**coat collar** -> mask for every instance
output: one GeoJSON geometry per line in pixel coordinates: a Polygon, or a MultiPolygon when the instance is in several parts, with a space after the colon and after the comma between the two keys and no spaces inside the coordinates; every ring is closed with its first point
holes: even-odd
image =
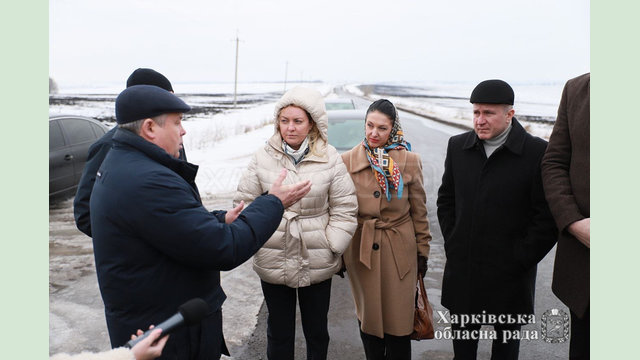
{"type": "MultiPolygon", "coordinates": [[[[367,158],[365,149],[361,142],[357,144],[357,145],[348,152],[349,160],[349,168],[347,169],[349,173],[356,173],[363,170],[363,169],[370,168],[370,164],[368,158],[367,158]]],[[[397,165],[401,173],[403,173],[406,162],[407,150],[399,150],[393,149],[388,151],[389,155],[393,158],[397,165]]]]}
{"type": "Polygon", "coordinates": [[[198,166],[179,159],[177,159],[168,154],[165,150],[154,144],[146,140],[130,131],[122,129],[117,129],[113,137],[116,148],[121,146],[133,148],[143,153],[156,162],[170,169],[176,173],[189,183],[194,183],[198,170],[198,166]]]}
{"type": "MultiPolygon", "coordinates": [[[[513,153],[517,155],[521,155],[524,147],[525,140],[528,135],[526,131],[516,119],[514,116],[512,119],[512,128],[503,146],[504,147],[509,150],[513,153]]],[[[469,135],[464,144],[463,149],[467,150],[475,148],[478,148],[482,146],[482,142],[477,136],[473,130],[468,133],[469,135]]]]}

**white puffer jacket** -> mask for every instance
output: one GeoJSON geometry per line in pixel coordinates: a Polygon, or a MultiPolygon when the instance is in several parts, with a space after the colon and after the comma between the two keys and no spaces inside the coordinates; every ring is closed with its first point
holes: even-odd
{"type": "Polygon", "coordinates": [[[339,154],[334,147],[326,143],[328,122],[323,99],[320,93],[309,88],[296,87],[287,92],[276,106],[274,119],[276,130],[265,146],[255,153],[239,184],[234,200],[237,205],[243,199],[247,205],[258,196],[269,190],[283,167],[289,171],[283,184],[291,184],[310,179],[312,184],[310,192],[302,199],[287,209],[277,230],[254,257],[254,269],[261,279],[268,283],[286,285],[293,288],[303,287],[323,281],[332,277],[341,267],[341,256],[348,246],[357,226],[357,201],[354,185],[339,154]],[[306,110],[314,120],[324,141],[319,142],[320,156],[313,155],[310,151],[296,166],[282,148],[282,139],[277,129],[277,113],[287,105],[296,105],[306,110]]]}

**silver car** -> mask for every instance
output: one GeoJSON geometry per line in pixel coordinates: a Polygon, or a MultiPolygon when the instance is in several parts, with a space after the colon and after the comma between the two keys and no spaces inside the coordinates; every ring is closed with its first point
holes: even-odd
{"type": "Polygon", "coordinates": [[[329,143],[335,147],[339,152],[343,152],[349,150],[362,141],[365,136],[365,125],[366,109],[353,109],[351,110],[335,110],[327,111],[328,119],[328,137],[329,143]]]}
{"type": "Polygon", "coordinates": [[[327,111],[334,110],[344,110],[355,109],[355,105],[352,99],[346,98],[328,98],[330,99],[325,99],[325,106],[327,111]]]}

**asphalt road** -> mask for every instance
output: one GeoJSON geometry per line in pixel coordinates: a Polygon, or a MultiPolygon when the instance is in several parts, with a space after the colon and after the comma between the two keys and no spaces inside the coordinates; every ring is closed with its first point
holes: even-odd
{"type": "MultiPolygon", "coordinates": [[[[434,321],[439,321],[438,311],[447,311],[440,304],[442,276],[446,259],[444,254],[443,241],[436,214],[436,198],[442,175],[447,142],[450,136],[465,131],[458,128],[445,125],[404,112],[399,113],[406,139],[412,144],[412,150],[420,154],[423,164],[423,172],[427,197],[427,204],[432,236],[431,251],[429,259],[429,269],[425,282],[429,298],[434,310],[434,321]]],[[[329,314],[329,333],[331,338],[328,358],[335,360],[365,359],[359,334],[356,316],[348,280],[334,276],[332,283],[332,293],[329,314]]],[[[568,343],[547,343],[540,339],[541,331],[541,317],[546,311],[554,308],[562,310],[568,314],[568,309],[551,293],[551,279],[555,247],[538,266],[536,293],[535,324],[527,325],[522,329],[538,334],[538,339],[521,341],[520,352],[520,360],[535,360],[568,359],[568,343]]],[[[259,313],[256,329],[245,344],[236,349],[232,355],[235,359],[266,359],[266,307],[264,303],[259,313]]],[[[451,340],[432,340],[412,341],[412,359],[453,359],[451,340]]],[[[296,359],[306,359],[306,349],[298,310],[296,334],[296,359]]],[[[491,341],[481,339],[478,349],[478,359],[490,359],[491,341]]],[[[370,101],[354,97],[357,107],[368,107],[370,101]]],[[[444,329],[447,325],[441,321],[435,324],[436,331],[444,329]]],[[[337,88],[336,92],[341,96],[350,96],[337,88]]]]}

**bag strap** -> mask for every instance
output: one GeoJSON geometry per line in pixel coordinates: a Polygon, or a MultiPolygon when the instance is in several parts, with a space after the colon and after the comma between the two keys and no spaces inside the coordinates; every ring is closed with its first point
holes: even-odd
{"type": "Polygon", "coordinates": [[[416,308],[422,309],[426,309],[427,306],[425,302],[428,302],[428,299],[425,288],[423,278],[419,272],[418,273],[417,278],[417,282],[418,292],[416,302],[416,308]]]}

